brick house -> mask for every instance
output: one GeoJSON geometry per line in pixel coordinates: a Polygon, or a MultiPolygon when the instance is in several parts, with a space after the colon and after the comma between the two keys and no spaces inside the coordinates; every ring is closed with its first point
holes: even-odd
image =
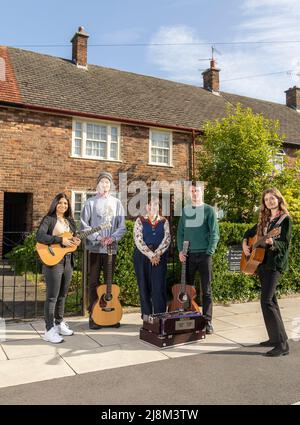
{"type": "Polygon", "coordinates": [[[268,117],[280,119],[282,131],[286,134],[286,144],[278,159],[283,155],[293,156],[300,143],[300,89],[293,87],[286,91],[287,106],[219,91],[219,70],[212,59],[209,68],[203,74],[203,88],[93,65],[87,64],[87,46],[88,36],[81,26],[72,39],[72,60],[65,59],[0,45],[0,257],[9,249],[3,235],[9,235],[8,239],[15,239],[11,231],[21,232],[33,230],[45,213],[53,196],[63,190],[70,196],[77,219],[86,196],[95,190],[96,177],[102,169],[113,173],[116,185],[118,173],[127,172],[130,179],[141,179],[148,182],[154,179],[160,179],[170,182],[180,179],[184,180],[190,178],[194,171],[194,155],[196,147],[195,137],[202,133],[202,125],[205,120],[225,116],[227,103],[235,104],[239,102],[268,117]]]}

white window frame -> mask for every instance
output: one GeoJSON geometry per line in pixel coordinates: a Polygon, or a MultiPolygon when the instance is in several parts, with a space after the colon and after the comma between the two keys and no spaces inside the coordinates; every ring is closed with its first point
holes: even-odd
{"type": "MultiPolygon", "coordinates": [[[[71,205],[74,217],[74,220],[75,218],[75,195],[78,194],[82,195],[82,204],[81,211],[87,199],[87,195],[90,195],[95,196],[97,192],[95,191],[91,191],[85,190],[87,191],[79,190],[72,190],[71,193],[71,205]]],[[[74,221],[78,222],[78,220],[76,220],[74,221]]]]}
{"type": "Polygon", "coordinates": [[[282,149],[280,149],[275,155],[273,159],[272,158],[272,162],[274,166],[278,172],[282,172],[284,168],[284,158],[286,155],[285,151],[282,149]],[[280,157],[282,161],[280,165],[278,161],[277,163],[277,158],[278,160],[280,157]]]}
{"type": "Polygon", "coordinates": [[[148,149],[149,160],[148,165],[162,166],[165,167],[173,167],[173,133],[174,132],[163,129],[158,128],[154,128],[149,130],[149,151],[148,149]],[[152,154],[151,150],[152,146],[152,134],[153,132],[164,133],[168,133],[170,137],[169,140],[170,141],[169,146],[169,164],[156,162],[152,162],[152,154]]]}
{"type": "Polygon", "coordinates": [[[72,124],[72,148],[71,157],[76,158],[93,159],[91,160],[106,161],[120,162],[120,154],[121,132],[121,128],[120,124],[111,122],[98,121],[94,120],[84,120],[73,117],[72,124]],[[87,130],[87,124],[93,124],[100,125],[108,127],[107,147],[107,151],[108,155],[104,159],[97,156],[87,155],[86,152],[87,130]],[[76,123],[81,123],[82,127],[81,152],[80,155],[75,153],[75,139],[76,123]],[[117,143],[117,158],[110,158],[110,151],[111,143],[117,143]],[[111,127],[117,128],[117,142],[111,142],[111,127]]]}

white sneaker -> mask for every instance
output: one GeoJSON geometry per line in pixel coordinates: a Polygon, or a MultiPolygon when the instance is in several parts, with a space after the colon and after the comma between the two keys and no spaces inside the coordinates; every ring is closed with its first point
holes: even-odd
{"type": "Polygon", "coordinates": [[[74,334],[73,330],[71,330],[66,322],[62,322],[58,325],[54,325],[55,331],[56,331],[58,335],[70,336],[74,334]]]}
{"type": "Polygon", "coordinates": [[[49,342],[54,343],[54,344],[63,342],[64,340],[55,330],[54,325],[49,331],[45,331],[45,333],[43,337],[44,340],[49,342]]]}

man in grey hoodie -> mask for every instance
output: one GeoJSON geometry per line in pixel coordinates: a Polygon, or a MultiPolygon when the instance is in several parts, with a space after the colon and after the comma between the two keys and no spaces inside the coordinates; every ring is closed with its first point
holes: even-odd
{"type": "MultiPolygon", "coordinates": [[[[110,191],[113,180],[111,174],[107,172],[101,172],[98,177],[97,182],[97,194],[87,200],[81,213],[81,230],[85,231],[105,223],[109,222],[112,226],[92,234],[87,238],[86,247],[90,254],[89,308],[88,309],[90,314],[94,303],[97,299],[97,288],[99,285],[99,281],[101,270],[104,274],[104,281],[107,281],[107,271],[108,259],[107,246],[112,244],[112,275],[113,275],[116,256],[117,254],[117,244],[126,232],[124,209],[119,199],[111,195],[110,191]]],[[[90,315],[89,324],[90,329],[98,329],[102,327],[94,323],[90,315]]]]}

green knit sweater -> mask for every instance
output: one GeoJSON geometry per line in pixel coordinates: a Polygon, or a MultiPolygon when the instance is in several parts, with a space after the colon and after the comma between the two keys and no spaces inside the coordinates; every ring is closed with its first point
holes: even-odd
{"type": "Polygon", "coordinates": [[[183,210],[179,222],[177,232],[177,244],[179,252],[182,251],[184,241],[189,241],[189,251],[193,253],[198,252],[203,252],[212,255],[215,250],[220,237],[219,234],[219,228],[215,211],[212,207],[206,204],[202,204],[201,206],[193,207],[191,205],[187,205],[183,210]]]}

